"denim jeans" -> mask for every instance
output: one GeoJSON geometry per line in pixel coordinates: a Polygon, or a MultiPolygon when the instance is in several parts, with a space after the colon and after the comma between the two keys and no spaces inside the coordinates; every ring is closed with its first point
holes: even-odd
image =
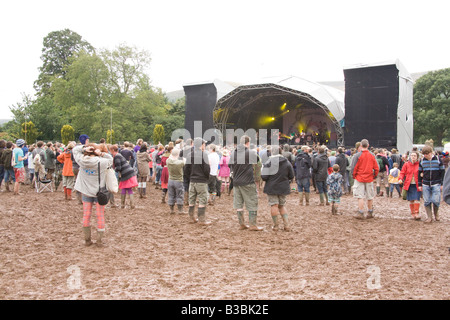
{"type": "Polygon", "coordinates": [[[327,193],[327,186],[326,181],[316,181],[317,188],[320,194],[321,193],[327,193]]]}
{"type": "Polygon", "coordinates": [[[431,186],[423,185],[422,188],[423,188],[422,193],[424,200],[424,205],[429,207],[432,203],[438,207],[439,207],[440,203],[440,196],[441,194],[440,189],[441,185],[440,184],[436,184],[431,186]]]}
{"type": "Polygon", "coordinates": [[[391,182],[390,187],[390,193],[393,193],[394,188],[396,189],[400,196],[401,194],[400,185],[398,184],[392,184],[391,182]]]}
{"type": "Polygon", "coordinates": [[[11,178],[13,182],[16,182],[14,171],[14,169],[5,169],[4,172],[4,179],[5,183],[8,182],[9,178],[11,178]]]}
{"type": "Polygon", "coordinates": [[[1,185],[4,178],[4,173],[5,169],[4,171],[4,166],[2,165],[0,165],[0,185],[1,185]]]}
{"type": "Polygon", "coordinates": [[[158,184],[160,184],[161,175],[163,168],[161,165],[157,165],[156,168],[156,175],[155,182],[158,184]]]}
{"type": "Polygon", "coordinates": [[[310,193],[310,178],[302,178],[304,179],[297,180],[298,192],[303,192],[310,193]]]}

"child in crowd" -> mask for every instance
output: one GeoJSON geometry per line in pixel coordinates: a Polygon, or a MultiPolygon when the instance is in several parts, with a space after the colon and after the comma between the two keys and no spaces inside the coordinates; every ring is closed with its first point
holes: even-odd
{"type": "Polygon", "coordinates": [[[328,200],[332,205],[332,214],[337,216],[338,212],[338,206],[340,202],[340,199],[342,195],[342,190],[343,178],[341,174],[339,172],[340,168],[338,164],[334,164],[332,167],[333,171],[330,175],[328,175],[326,182],[328,186],[328,200]]]}
{"type": "Polygon", "coordinates": [[[398,169],[399,165],[398,163],[393,163],[393,167],[390,171],[389,173],[388,182],[390,186],[389,193],[389,197],[393,198],[393,192],[394,186],[397,191],[399,195],[400,198],[401,196],[401,192],[399,182],[399,178],[400,170],[398,169]]]}

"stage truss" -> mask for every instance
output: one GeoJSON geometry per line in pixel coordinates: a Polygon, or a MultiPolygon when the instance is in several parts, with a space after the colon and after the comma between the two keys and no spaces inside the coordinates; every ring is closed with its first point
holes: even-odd
{"type": "Polygon", "coordinates": [[[330,114],[330,110],[321,102],[310,95],[300,91],[295,90],[272,83],[265,84],[247,85],[240,86],[219,99],[213,111],[213,119],[215,128],[225,135],[228,120],[231,115],[244,109],[259,99],[268,96],[273,97],[279,95],[279,96],[289,94],[294,95],[311,102],[322,109],[333,124],[337,135],[337,146],[344,146],[344,134],[343,129],[338,121],[330,114]],[[267,92],[261,92],[256,95],[251,97],[245,101],[240,97],[241,93],[249,92],[253,90],[260,90],[263,89],[274,89],[277,91],[267,92]]]}

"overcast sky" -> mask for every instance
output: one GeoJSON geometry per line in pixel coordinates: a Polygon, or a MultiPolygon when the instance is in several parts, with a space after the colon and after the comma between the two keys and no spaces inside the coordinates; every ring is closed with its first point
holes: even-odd
{"type": "Polygon", "coordinates": [[[0,18],[1,48],[0,118],[10,118],[9,106],[22,100],[22,93],[34,96],[33,82],[38,78],[43,38],[49,33],[67,28],[79,34],[94,47],[113,49],[122,43],[149,51],[152,59],[149,75],[154,86],[162,88],[166,92],[182,89],[183,84],[199,82],[217,79],[242,83],[263,77],[283,75],[294,75],[314,81],[344,81],[343,68],[349,65],[399,59],[410,73],[433,70],[450,67],[450,45],[448,41],[450,0],[413,1],[393,0],[364,1],[358,0],[271,0],[223,0],[129,0],[125,1],[107,0],[73,1],[39,0],[3,1],[0,18]]]}

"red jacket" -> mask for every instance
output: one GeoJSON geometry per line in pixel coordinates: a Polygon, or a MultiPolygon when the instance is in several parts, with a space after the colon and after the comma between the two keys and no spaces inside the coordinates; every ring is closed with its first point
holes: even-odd
{"type": "Polygon", "coordinates": [[[353,178],[359,182],[364,183],[374,182],[373,181],[377,176],[379,172],[379,167],[374,155],[367,150],[363,150],[355,155],[352,160],[352,174],[353,178]]]}
{"type": "Polygon", "coordinates": [[[398,179],[403,181],[403,189],[407,190],[408,191],[413,175],[417,186],[418,185],[419,173],[419,161],[417,161],[413,164],[410,160],[403,165],[403,166],[398,179]]]}

